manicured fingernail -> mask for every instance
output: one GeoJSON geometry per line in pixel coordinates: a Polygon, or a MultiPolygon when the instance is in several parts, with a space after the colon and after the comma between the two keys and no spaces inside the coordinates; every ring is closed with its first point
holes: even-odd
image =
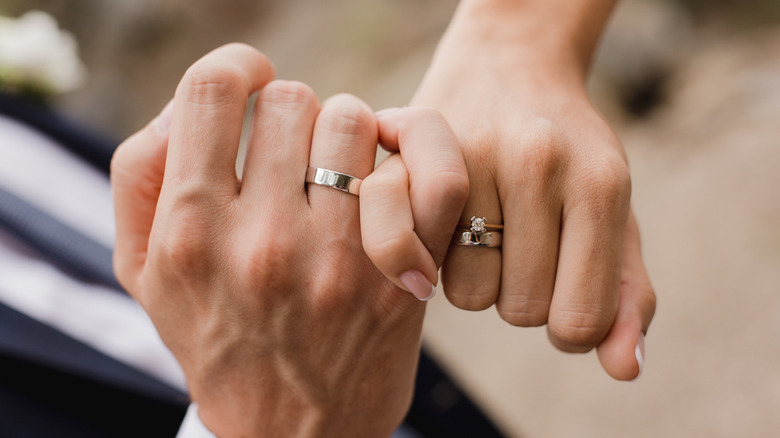
{"type": "Polygon", "coordinates": [[[637,343],[635,347],[635,356],[638,365],[639,371],[638,375],[634,379],[634,381],[638,379],[642,375],[644,362],[645,351],[644,338],[644,333],[640,332],[637,343]]]}
{"type": "Polygon", "coordinates": [[[380,118],[396,112],[400,110],[402,108],[394,107],[393,108],[389,108],[381,110],[375,113],[376,118],[380,118]]]}
{"type": "Polygon", "coordinates": [[[155,130],[161,135],[167,135],[170,130],[172,118],[173,100],[171,100],[157,117],[154,121],[155,130]]]}
{"type": "Polygon", "coordinates": [[[413,295],[422,301],[428,301],[436,294],[436,288],[420,271],[414,270],[410,270],[400,275],[400,280],[413,295]]]}

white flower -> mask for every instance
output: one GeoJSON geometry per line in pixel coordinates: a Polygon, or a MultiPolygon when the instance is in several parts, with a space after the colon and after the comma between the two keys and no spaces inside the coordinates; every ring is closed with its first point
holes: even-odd
{"type": "Polygon", "coordinates": [[[71,34],[60,30],[56,21],[52,16],[40,11],[31,11],[16,19],[0,16],[0,88],[31,90],[41,93],[61,93],[73,90],[82,84],[86,78],[86,70],[79,57],[77,43],[71,34]]]}

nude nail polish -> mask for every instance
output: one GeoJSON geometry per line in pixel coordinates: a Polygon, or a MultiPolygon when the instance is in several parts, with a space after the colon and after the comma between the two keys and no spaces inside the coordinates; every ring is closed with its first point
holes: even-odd
{"type": "Polygon", "coordinates": [[[415,270],[410,270],[400,275],[400,280],[413,295],[421,301],[427,301],[434,297],[436,290],[435,286],[419,271],[415,270]]]}
{"type": "Polygon", "coordinates": [[[640,332],[637,343],[635,347],[635,357],[637,361],[639,372],[637,376],[632,380],[634,381],[638,379],[642,375],[644,362],[645,350],[644,333],[640,332]]]}

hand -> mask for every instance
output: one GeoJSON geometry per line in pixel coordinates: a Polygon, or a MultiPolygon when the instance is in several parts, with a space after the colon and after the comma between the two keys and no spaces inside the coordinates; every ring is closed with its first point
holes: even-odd
{"type": "Polygon", "coordinates": [[[428,132],[447,151],[417,152],[422,158],[447,162],[433,167],[457,176],[456,183],[417,188],[398,156],[392,156],[372,175],[378,138],[376,120],[368,107],[352,96],[337,96],[321,105],[312,91],[303,84],[271,80],[274,73],[265,56],[246,46],[234,44],[215,50],[191,67],[179,85],[173,103],[152,123],[119,146],[111,167],[117,222],[115,268],[120,282],[146,309],[164,341],[181,364],[203,423],[218,436],[387,436],[399,425],[409,406],[419,350],[424,304],[395,285],[405,286],[402,274],[411,270],[425,274],[414,283],[435,283],[436,263],[442,260],[448,242],[411,228],[435,219],[454,228],[467,197],[466,170],[455,140],[438,113],[423,111],[432,128],[402,115],[391,125],[408,134],[411,145],[419,132],[428,132]],[[360,198],[327,187],[304,183],[307,166],[321,167],[365,178],[360,198]],[[236,177],[235,164],[247,98],[259,90],[242,180],[236,177]],[[391,242],[386,248],[369,242],[368,248],[392,279],[382,276],[361,247],[361,219],[378,218],[383,207],[388,217],[378,229],[369,221],[362,227],[391,242]],[[421,211],[417,194],[451,211],[421,211]],[[398,178],[389,189],[385,182],[390,174],[398,178]],[[394,194],[383,204],[378,192],[394,194]],[[462,194],[446,201],[449,189],[462,194]]]}
{"type": "MultiPolygon", "coordinates": [[[[549,338],[556,347],[567,352],[586,352],[597,346],[603,368],[616,379],[631,380],[640,375],[644,352],[644,337],[654,313],[655,297],[641,259],[638,228],[630,210],[630,175],[622,145],[588,100],[585,86],[586,55],[571,54],[572,45],[553,51],[550,46],[561,39],[543,37],[545,21],[536,20],[535,11],[561,11],[538,2],[536,10],[525,12],[537,38],[521,41],[526,27],[514,13],[523,6],[513,2],[465,2],[439,46],[433,62],[412,103],[439,109],[447,118],[461,142],[469,171],[470,196],[461,220],[485,216],[488,223],[504,223],[502,249],[452,246],[442,269],[442,279],[446,296],[456,307],[478,311],[494,305],[502,318],[515,326],[547,326],[549,338]],[[499,4],[506,9],[497,15],[487,9],[499,4]]],[[[576,21],[566,16],[555,21],[562,27],[576,21]]],[[[587,30],[593,41],[599,32],[587,30]]]]}

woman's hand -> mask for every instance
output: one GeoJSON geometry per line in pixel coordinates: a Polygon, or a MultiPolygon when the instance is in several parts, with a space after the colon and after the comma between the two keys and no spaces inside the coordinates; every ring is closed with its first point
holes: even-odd
{"type": "Polygon", "coordinates": [[[439,167],[455,177],[455,183],[419,188],[396,155],[372,174],[378,137],[377,123],[370,108],[352,96],[338,96],[320,104],[311,89],[297,82],[270,81],[275,73],[264,55],[246,46],[232,44],[216,50],[193,65],[182,79],[173,102],[157,120],[120,145],[111,167],[117,219],[116,271],[121,283],[145,307],[164,341],[182,365],[193,401],[199,405],[199,414],[205,425],[219,436],[387,436],[399,425],[409,406],[419,350],[424,304],[398,287],[415,290],[420,283],[436,283],[436,262],[442,262],[448,241],[428,220],[454,225],[466,200],[466,170],[453,135],[435,112],[425,111],[434,128],[422,130],[419,122],[399,116],[398,124],[413,132],[429,132],[443,150],[420,152],[417,158],[448,162],[439,167]],[[328,187],[304,183],[308,166],[329,169],[365,179],[360,198],[328,187]],[[238,179],[234,168],[248,96],[261,89],[255,109],[242,179],[238,179]],[[363,250],[362,240],[391,280],[383,276],[363,250]],[[422,211],[426,200],[447,210],[422,211]],[[410,288],[407,272],[423,273],[410,288]],[[394,195],[385,201],[380,193],[394,195]],[[460,194],[450,199],[450,189],[460,194]]]}
{"type": "Polygon", "coordinates": [[[640,374],[643,360],[644,335],[654,314],[655,297],[641,258],[637,225],[630,211],[630,175],[621,143],[591,105],[585,90],[585,71],[611,0],[502,2],[498,0],[466,1],[465,0],[439,47],[432,64],[412,103],[440,109],[452,126],[463,147],[471,184],[470,197],[461,218],[486,217],[489,224],[504,224],[502,248],[478,248],[453,245],[443,266],[442,279],[446,296],[456,307],[478,311],[495,305],[502,318],[515,326],[547,326],[550,342],[565,352],[585,352],[597,347],[604,370],[618,380],[632,380],[640,374]]]}

